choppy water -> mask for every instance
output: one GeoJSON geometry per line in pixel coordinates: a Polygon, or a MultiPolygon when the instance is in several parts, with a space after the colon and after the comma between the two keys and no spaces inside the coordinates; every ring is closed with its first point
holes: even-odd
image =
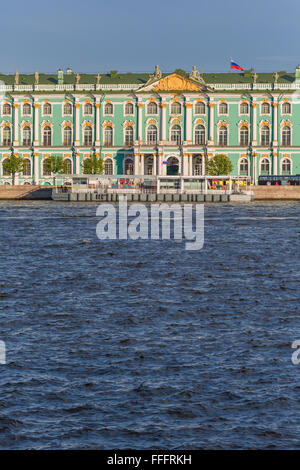
{"type": "Polygon", "coordinates": [[[182,243],[171,241],[99,241],[95,234],[96,221],[94,203],[0,202],[0,232],[1,240],[0,263],[0,339],[7,343],[7,365],[0,365],[0,449],[165,448],[300,448],[299,367],[291,363],[291,342],[300,338],[299,299],[299,254],[300,242],[299,203],[261,203],[245,205],[206,205],[205,247],[199,252],[185,251],[182,243]]]}

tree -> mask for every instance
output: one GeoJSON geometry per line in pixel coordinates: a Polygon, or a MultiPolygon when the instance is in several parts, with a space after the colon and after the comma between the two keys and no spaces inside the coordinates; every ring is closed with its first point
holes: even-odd
{"type": "Polygon", "coordinates": [[[187,72],[185,70],[178,68],[176,69],[175,69],[174,73],[181,75],[184,77],[187,77],[187,72]]]}
{"type": "Polygon", "coordinates": [[[16,184],[15,183],[15,175],[21,171],[23,171],[24,165],[26,164],[26,160],[23,158],[19,156],[15,155],[11,155],[10,157],[6,158],[3,162],[3,169],[5,173],[7,173],[12,176],[12,185],[16,184]]]}
{"type": "Polygon", "coordinates": [[[84,174],[88,174],[92,175],[97,174],[102,174],[103,172],[103,160],[99,157],[95,155],[91,155],[91,156],[85,159],[82,164],[84,174]]]}
{"type": "Polygon", "coordinates": [[[212,158],[207,161],[206,167],[206,171],[207,175],[215,176],[222,175],[229,175],[232,171],[233,167],[231,161],[228,156],[227,156],[223,154],[217,154],[212,158]]]}
{"type": "Polygon", "coordinates": [[[53,185],[55,185],[56,175],[58,174],[62,174],[67,173],[68,169],[68,164],[66,160],[59,156],[55,156],[53,155],[51,156],[46,158],[44,162],[44,169],[47,173],[51,173],[53,177],[53,185]]]}

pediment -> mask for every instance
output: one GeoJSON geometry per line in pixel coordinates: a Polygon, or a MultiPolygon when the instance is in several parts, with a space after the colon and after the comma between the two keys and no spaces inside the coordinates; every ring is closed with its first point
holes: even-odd
{"type": "Polygon", "coordinates": [[[201,91],[205,90],[205,86],[196,83],[188,78],[186,78],[181,75],[176,73],[173,73],[169,75],[143,87],[138,91],[146,91],[165,92],[188,91],[201,91]]]}

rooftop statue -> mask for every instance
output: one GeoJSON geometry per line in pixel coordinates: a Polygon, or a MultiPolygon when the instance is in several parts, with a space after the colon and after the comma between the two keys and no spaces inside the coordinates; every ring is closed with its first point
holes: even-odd
{"type": "Polygon", "coordinates": [[[253,83],[256,84],[258,79],[258,74],[256,72],[252,73],[252,75],[253,83]]]}
{"type": "Polygon", "coordinates": [[[34,74],[35,81],[35,85],[38,85],[39,83],[39,74],[36,70],[34,74]]]}
{"type": "Polygon", "coordinates": [[[200,83],[203,84],[205,84],[205,82],[202,76],[198,70],[197,71],[196,66],[193,66],[193,68],[189,75],[189,77],[190,79],[200,83]]]}
{"type": "Polygon", "coordinates": [[[150,74],[149,77],[148,81],[146,82],[145,86],[150,84],[161,79],[162,77],[162,72],[160,70],[158,65],[156,65],[155,68],[154,74],[150,74]]]}
{"type": "Polygon", "coordinates": [[[278,82],[279,77],[279,73],[278,72],[274,72],[276,73],[273,73],[273,79],[275,84],[279,83],[278,82]]]}
{"type": "Polygon", "coordinates": [[[79,84],[80,80],[80,74],[78,73],[77,72],[75,76],[76,80],[76,84],[79,84]]]}
{"type": "Polygon", "coordinates": [[[19,74],[17,70],[15,74],[15,79],[14,83],[15,85],[19,85],[19,74]]]}
{"type": "Polygon", "coordinates": [[[101,76],[99,72],[97,75],[97,81],[96,82],[98,86],[100,84],[101,76]]]}

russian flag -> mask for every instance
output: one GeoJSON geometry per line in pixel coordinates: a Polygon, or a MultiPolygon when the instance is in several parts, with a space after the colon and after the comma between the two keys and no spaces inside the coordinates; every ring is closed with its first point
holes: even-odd
{"type": "Polygon", "coordinates": [[[231,69],[234,69],[244,71],[244,69],[239,65],[231,59],[231,69]]]}
{"type": "Polygon", "coordinates": [[[169,163],[166,161],[164,161],[161,163],[167,165],[169,163]]]}

